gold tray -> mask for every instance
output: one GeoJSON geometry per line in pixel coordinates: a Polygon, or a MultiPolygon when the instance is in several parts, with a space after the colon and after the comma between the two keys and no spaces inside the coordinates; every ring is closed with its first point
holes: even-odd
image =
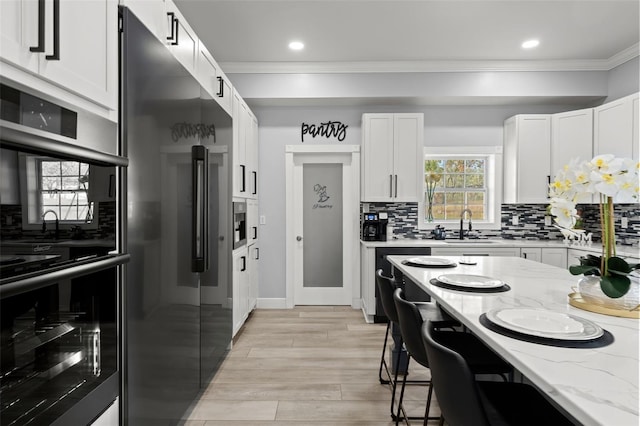
{"type": "Polygon", "coordinates": [[[612,316],[628,318],[640,319],[640,312],[639,308],[630,311],[628,310],[623,310],[608,308],[603,306],[590,303],[585,301],[578,292],[573,292],[568,295],[570,305],[580,309],[596,313],[612,316]]]}

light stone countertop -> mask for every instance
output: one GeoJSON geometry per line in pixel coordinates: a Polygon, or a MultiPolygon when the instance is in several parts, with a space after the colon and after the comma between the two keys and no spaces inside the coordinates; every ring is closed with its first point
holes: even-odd
{"type": "MultiPolygon", "coordinates": [[[[476,266],[459,265],[450,269],[431,269],[406,266],[400,262],[412,256],[388,256],[389,261],[407,277],[424,290],[475,334],[582,424],[593,425],[638,426],[640,420],[639,411],[639,359],[640,320],[608,316],[584,311],[568,305],[568,296],[577,280],[567,270],[533,261],[515,257],[478,257],[476,266]],[[493,309],[513,307],[542,308],[571,314],[593,321],[611,333],[616,340],[610,345],[595,349],[554,347],[517,340],[491,331],[479,323],[480,315],[493,309]],[[488,276],[502,280],[511,286],[511,290],[503,293],[472,293],[449,290],[431,285],[428,280],[447,273],[473,274],[488,276]]],[[[456,261],[461,259],[457,256],[438,256],[456,261]]]]}
{"type": "MultiPolygon", "coordinates": [[[[361,241],[362,247],[442,247],[453,248],[457,247],[464,248],[474,247],[537,248],[565,248],[581,250],[596,254],[600,254],[601,250],[601,246],[599,242],[595,242],[590,245],[576,245],[566,244],[561,240],[535,240],[513,239],[501,239],[486,239],[466,240],[459,242],[461,240],[409,239],[395,239],[387,241],[361,241]]],[[[617,248],[617,254],[623,256],[629,256],[640,258],[640,248],[636,246],[627,246],[619,245],[617,248]]]]}

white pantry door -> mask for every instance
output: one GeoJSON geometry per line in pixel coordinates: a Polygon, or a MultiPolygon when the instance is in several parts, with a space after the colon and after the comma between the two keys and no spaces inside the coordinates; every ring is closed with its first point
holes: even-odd
{"type": "Polygon", "coordinates": [[[293,146],[286,151],[287,218],[287,305],[352,305],[355,299],[353,292],[355,274],[358,267],[357,260],[358,219],[359,153],[356,148],[344,146],[316,146],[307,147],[293,146]]]}

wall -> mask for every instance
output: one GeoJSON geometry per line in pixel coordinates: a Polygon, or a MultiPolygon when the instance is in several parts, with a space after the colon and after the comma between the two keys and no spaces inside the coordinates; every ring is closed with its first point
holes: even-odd
{"type": "Polygon", "coordinates": [[[640,56],[634,59],[626,62],[611,70],[608,74],[608,97],[603,103],[609,102],[617,99],[640,91],[640,56]]]}
{"type": "Polygon", "coordinates": [[[423,112],[425,116],[425,129],[424,134],[426,146],[469,145],[502,145],[503,132],[502,125],[506,118],[518,113],[551,113],[576,109],[572,106],[549,105],[475,106],[432,106],[412,107],[393,105],[389,106],[335,107],[251,107],[259,120],[260,215],[265,217],[266,223],[260,229],[261,256],[259,298],[284,298],[286,278],[285,239],[285,177],[284,150],[286,145],[301,144],[301,123],[316,124],[332,120],[341,122],[348,125],[345,138],[341,143],[335,138],[305,138],[304,144],[360,144],[361,138],[360,121],[363,112],[423,112]]]}

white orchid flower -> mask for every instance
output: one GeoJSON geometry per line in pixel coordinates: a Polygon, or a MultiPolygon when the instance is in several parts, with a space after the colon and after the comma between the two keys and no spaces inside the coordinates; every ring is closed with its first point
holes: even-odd
{"type": "Polygon", "coordinates": [[[555,216],[555,220],[561,227],[569,229],[575,225],[577,217],[577,211],[574,203],[570,200],[562,198],[552,198],[551,203],[551,214],[555,216]]]}
{"type": "Polygon", "coordinates": [[[594,188],[600,193],[608,197],[615,197],[619,190],[620,178],[621,174],[600,173],[596,171],[593,171],[590,176],[591,179],[594,184],[594,188]]]}

